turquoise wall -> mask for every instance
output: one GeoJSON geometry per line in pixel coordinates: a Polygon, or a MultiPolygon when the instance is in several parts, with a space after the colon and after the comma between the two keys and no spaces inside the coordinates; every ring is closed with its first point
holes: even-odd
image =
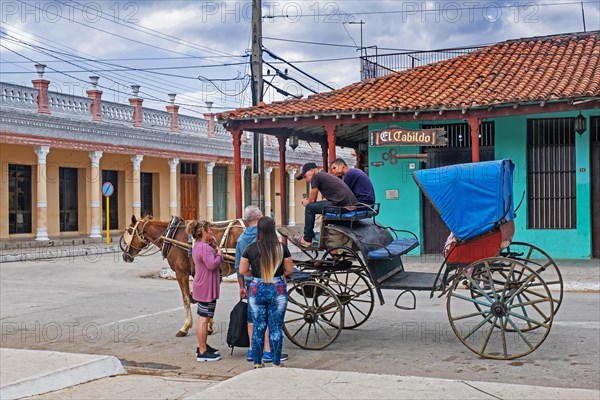
{"type": "MultiPolygon", "coordinates": [[[[422,243],[422,232],[421,228],[422,218],[420,195],[420,191],[411,174],[419,168],[419,159],[398,159],[396,165],[391,165],[389,160],[383,160],[382,154],[394,148],[401,154],[418,154],[420,150],[419,146],[398,146],[396,147],[369,147],[369,175],[374,185],[376,197],[376,201],[380,203],[380,213],[376,220],[387,226],[411,231],[417,235],[422,243]],[[386,190],[398,190],[398,200],[386,200],[386,190]],[[384,161],[384,166],[373,166],[372,162],[384,161]],[[415,169],[410,169],[411,162],[415,165],[415,169]]],[[[420,123],[395,123],[393,124],[374,124],[369,126],[369,130],[383,129],[392,126],[398,126],[403,128],[416,129],[420,128],[420,123]]],[[[420,255],[420,246],[409,254],[413,255],[420,255]]]]}
{"type": "MultiPolygon", "coordinates": [[[[525,194],[525,197],[515,220],[516,230],[514,240],[533,244],[544,250],[554,258],[586,259],[591,257],[591,217],[590,138],[589,132],[576,136],[576,194],[577,220],[575,229],[527,229],[527,173],[526,164],[527,138],[526,131],[528,118],[548,118],[575,117],[579,112],[557,113],[495,118],[490,120],[495,122],[495,159],[510,158],[515,163],[514,186],[515,207],[525,194]]],[[[397,165],[390,165],[389,161],[384,161],[384,165],[377,167],[371,164],[375,161],[382,161],[382,153],[389,151],[390,147],[369,147],[369,173],[375,188],[377,199],[381,204],[381,210],[378,222],[400,229],[405,229],[415,232],[422,242],[422,208],[420,191],[412,177],[412,172],[419,168],[419,159],[398,159],[397,165]],[[390,189],[396,189],[399,193],[399,200],[386,200],[385,192],[390,189]],[[416,166],[414,170],[409,167],[412,162],[416,166]]],[[[392,125],[416,130],[429,121],[407,123],[375,124],[369,125],[369,130],[383,129],[392,125]]],[[[401,154],[415,154],[421,152],[418,146],[399,146],[394,148],[401,154]]],[[[582,112],[588,119],[587,127],[590,127],[589,116],[599,114],[599,110],[587,110],[582,112]]],[[[420,247],[412,253],[419,255],[420,247]]],[[[450,123],[463,121],[444,121],[450,123]]]]}

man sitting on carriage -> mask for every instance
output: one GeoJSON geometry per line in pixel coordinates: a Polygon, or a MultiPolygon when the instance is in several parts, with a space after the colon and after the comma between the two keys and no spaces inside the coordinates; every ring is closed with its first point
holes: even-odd
{"type": "Polygon", "coordinates": [[[311,189],[308,198],[301,202],[305,207],[305,220],[303,237],[299,238],[294,238],[300,245],[307,247],[311,247],[314,234],[314,230],[315,218],[317,214],[322,214],[324,207],[333,206],[341,207],[350,210],[354,209],[358,201],[355,196],[346,183],[335,176],[323,171],[319,171],[317,166],[314,162],[310,162],[303,165],[300,173],[296,179],[300,180],[304,179],[311,184],[311,189]],[[317,201],[319,191],[325,200],[317,201]]]}
{"type": "Polygon", "coordinates": [[[372,207],[375,205],[375,193],[373,185],[367,174],[363,171],[357,168],[350,168],[343,158],[336,158],[331,164],[331,172],[332,174],[341,178],[353,192],[359,203],[372,207]]]}

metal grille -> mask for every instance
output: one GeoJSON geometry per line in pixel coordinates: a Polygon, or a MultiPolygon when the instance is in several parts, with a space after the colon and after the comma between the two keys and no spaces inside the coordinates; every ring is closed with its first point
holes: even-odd
{"type": "Polygon", "coordinates": [[[369,55],[361,57],[361,71],[362,79],[377,78],[394,72],[401,71],[432,63],[449,59],[470,53],[482,47],[465,47],[463,48],[455,48],[426,51],[409,52],[382,54],[377,54],[377,48],[366,48],[365,51],[375,51],[375,55],[369,55]]]}
{"type": "MultiPolygon", "coordinates": [[[[446,137],[448,140],[447,148],[470,148],[472,144],[470,126],[466,123],[457,123],[453,124],[425,124],[421,127],[424,129],[439,128],[444,128],[446,132],[446,137]]],[[[495,136],[495,126],[493,121],[485,121],[480,124],[479,133],[479,147],[494,146],[495,136]]],[[[435,147],[440,147],[438,146],[424,146],[424,148],[435,147]]]]}
{"type": "Polygon", "coordinates": [[[576,178],[574,118],[556,118],[552,119],[528,119],[527,132],[528,141],[527,154],[528,198],[528,228],[533,229],[572,229],[576,227],[576,178]]]}

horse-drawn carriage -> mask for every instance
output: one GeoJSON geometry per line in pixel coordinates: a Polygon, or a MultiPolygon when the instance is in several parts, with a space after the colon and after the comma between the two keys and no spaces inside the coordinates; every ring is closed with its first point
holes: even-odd
{"type": "MultiPolygon", "coordinates": [[[[484,357],[498,359],[513,359],[530,353],[540,346],[549,333],[553,319],[561,304],[563,293],[562,278],[554,260],[538,247],[525,243],[512,242],[514,220],[512,180],[514,165],[509,159],[422,170],[414,172],[414,179],[450,229],[454,238],[446,248],[446,257],[437,273],[405,271],[401,258],[419,245],[418,237],[410,232],[383,226],[372,215],[340,209],[324,210],[318,246],[314,248],[301,248],[303,255],[294,261],[300,270],[292,275],[288,289],[289,301],[283,330],[290,341],[304,349],[322,349],[332,344],[344,329],[353,329],[366,322],[374,309],[374,293],[384,305],[383,289],[401,290],[395,305],[400,308],[414,309],[416,301],[413,291],[441,291],[440,297],[446,295],[449,322],[458,339],[472,351],[484,357]],[[412,298],[412,306],[401,305],[403,295],[412,298]]],[[[298,227],[282,227],[279,232],[293,242],[299,232],[298,227]]]]}

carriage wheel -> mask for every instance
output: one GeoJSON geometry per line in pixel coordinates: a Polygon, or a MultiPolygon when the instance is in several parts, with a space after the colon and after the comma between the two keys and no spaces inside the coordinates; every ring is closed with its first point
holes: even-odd
{"type": "Polygon", "coordinates": [[[374,306],[374,302],[373,289],[367,276],[358,269],[362,266],[357,254],[353,251],[346,247],[329,249],[323,256],[322,260],[333,263],[333,268],[336,269],[336,266],[341,269],[325,273],[320,281],[334,290],[344,307],[344,329],[353,329],[361,325],[366,322],[372,313],[374,306]],[[358,268],[355,266],[358,261],[358,268]]]}
{"type": "Polygon", "coordinates": [[[550,330],[554,312],[552,296],[547,286],[538,273],[518,260],[500,257],[483,259],[472,264],[460,272],[449,290],[447,301],[448,318],[453,330],[461,342],[473,352],[487,358],[508,360],[524,356],[532,352],[543,343],[550,330]],[[470,288],[464,289],[458,284],[463,280],[467,280],[470,288]],[[472,304],[478,311],[473,312],[472,304]]]}
{"type": "Polygon", "coordinates": [[[552,295],[554,303],[554,314],[555,316],[562,302],[563,296],[563,280],[559,269],[556,263],[546,252],[535,246],[527,243],[519,242],[513,242],[503,251],[501,255],[518,260],[525,265],[530,267],[539,274],[541,274],[552,295]]]}
{"type": "Polygon", "coordinates": [[[344,319],[344,307],[333,290],[320,283],[312,281],[297,282],[288,291],[288,304],[283,329],[288,339],[295,344],[303,349],[316,350],[325,348],[335,341],[343,329],[344,319]]]}
{"type": "Polygon", "coordinates": [[[357,271],[336,272],[328,273],[322,278],[322,282],[332,289],[333,289],[344,308],[344,329],[353,329],[361,325],[366,322],[372,313],[374,306],[374,302],[373,289],[365,275],[357,271]]]}

